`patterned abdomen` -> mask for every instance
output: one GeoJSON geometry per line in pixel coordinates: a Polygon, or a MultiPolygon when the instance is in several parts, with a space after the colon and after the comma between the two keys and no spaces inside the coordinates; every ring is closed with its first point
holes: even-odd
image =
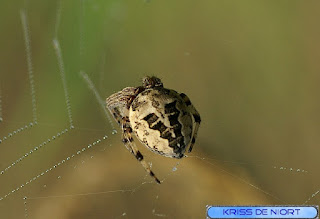
{"type": "Polygon", "coordinates": [[[155,89],[148,89],[140,93],[134,100],[130,108],[129,119],[133,130],[140,141],[144,144],[152,151],[168,157],[181,158],[190,142],[192,137],[193,125],[192,116],[188,111],[188,109],[185,103],[178,93],[172,90],[161,88],[155,89]]]}

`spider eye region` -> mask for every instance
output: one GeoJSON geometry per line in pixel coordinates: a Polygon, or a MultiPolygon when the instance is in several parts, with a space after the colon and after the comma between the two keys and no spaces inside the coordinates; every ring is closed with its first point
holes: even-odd
{"type": "Polygon", "coordinates": [[[176,91],[163,88],[158,88],[156,89],[148,89],[140,93],[133,101],[130,107],[129,114],[129,118],[131,126],[138,139],[149,149],[154,152],[168,157],[179,158],[183,157],[187,147],[191,143],[193,126],[192,115],[189,111],[188,107],[183,99],[176,91]]]}

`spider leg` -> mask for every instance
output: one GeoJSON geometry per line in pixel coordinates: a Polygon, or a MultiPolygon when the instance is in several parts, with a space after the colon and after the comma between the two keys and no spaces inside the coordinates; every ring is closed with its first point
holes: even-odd
{"type": "MultiPolygon", "coordinates": [[[[124,112],[119,110],[124,108],[122,107],[124,106],[120,107],[122,106],[113,105],[111,108],[111,106],[107,105],[109,110],[119,125],[121,126],[123,132],[122,124],[124,123],[122,122],[123,118],[125,118],[127,114],[124,114],[124,112]]],[[[127,144],[125,144],[126,148],[130,151],[130,153],[134,154],[132,147],[128,147],[130,146],[127,144]]],[[[122,138],[123,139],[124,139],[123,135],[122,138]]],[[[106,103],[108,104],[108,102],[106,103]]]]}
{"type": "Polygon", "coordinates": [[[122,120],[122,124],[123,136],[122,140],[126,147],[135,157],[141,164],[144,168],[149,174],[150,176],[154,178],[156,182],[160,184],[160,181],[151,170],[149,166],[145,160],[144,160],[143,156],[137,147],[133,140],[131,133],[132,133],[132,129],[130,125],[129,118],[127,117],[123,117],[122,120]]]}
{"type": "Polygon", "coordinates": [[[180,95],[182,99],[183,99],[190,111],[190,112],[193,116],[195,124],[194,126],[192,139],[188,150],[189,154],[192,150],[195,143],[195,141],[197,137],[198,130],[201,122],[201,118],[200,115],[196,109],[191,102],[187,95],[183,93],[180,94],[180,95]]]}
{"type": "Polygon", "coordinates": [[[122,140],[125,146],[136,158],[141,164],[144,168],[149,174],[150,176],[154,178],[156,182],[160,184],[160,181],[151,170],[149,166],[143,158],[143,156],[139,150],[134,142],[131,134],[132,130],[128,116],[129,114],[129,109],[132,102],[138,93],[145,89],[142,87],[128,87],[123,89],[123,90],[112,95],[106,99],[106,106],[120,126],[121,126],[123,135],[122,136],[122,140]]]}

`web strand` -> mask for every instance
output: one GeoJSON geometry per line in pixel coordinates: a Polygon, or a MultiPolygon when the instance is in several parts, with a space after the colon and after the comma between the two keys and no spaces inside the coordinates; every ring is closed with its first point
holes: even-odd
{"type": "Polygon", "coordinates": [[[210,165],[212,165],[220,169],[220,171],[225,173],[235,178],[241,182],[242,182],[267,195],[271,197],[276,200],[280,201],[280,202],[285,204],[285,202],[279,198],[264,190],[260,188],[255,185],[254,185],[241,177],[237,176],[226,170],[218,166],[213,163],[208,161],[206,158],[202,158],[198,156],[187,156],[187,158],[195,158],[200,160],[210,165]]]}
{"type": "MultiPolygon", "coordinates": [[[[310,172],[301,168],[281,166],[274,166],[276,165],[271,166],[266,164],[260,163],[262,162],[257,163],[253,163],[243,162],[235,161],[223,160],[221,161],[216,159],[210,158],[203,158],[204,159],[208,161],[217,161],[222,163],[226,163],[230,164],[239,165],[254,166],[265,167],[282,171],[287,172],[293,172],[302,174],[306,174],[310,172]]],[[[195,157],[193,156],[186,156],[189,157],[195,157]]],[[[201,158],[199,158],[199,159],[203,159],[201,158]]]]}
{"type": "Polygon", "coordinates": [[[34,124],[37,124],[37,112],[35,91],[34,80],[33,68],[32,59],[31,45],[30,38],[30,33],[29,29],[28,24],[26,13],[23,9],[22,11],[21,9],[20,14],[23,30],[25,43],[28,71],[29,80],[31,92],[32,105],[33,121],[34,124]]]}
{"type": "Polygon", "coordinates": [[[24,202],[24,215],[25,219],[28,219],[28,214],[27,201],[27,197],[25,197],[23,198],[24,202]]]}
{"type": "Polygon", "coordinates": [[[55,135],[52,136],[38,145],[34,147],[28,151],[24,153],[25,154],[21,156],[14,161],[4,169],[3,169],[0,171],[0,175],[3,175],[17,165],[22,161],[29,157],[43,148],[53,141],[62,136],[66,134],[69,130],[70,129],[65,129],[59,132],[55,135]]]}
{"type": "Polygon", "coordinates": [[[315,192],[303,203],[304,205],[308,203],[313,199],[320,193],[320,189],[315,192]]]}
{"type": "MultiPolygon", "coordinates": [[[[2,175],[6,172],[7,172],[15,166],[25,159],[29,157],[53,141],[65,134],[70,130],[74,128],[73,123],[71,111],[70,103],[67,86],[66,82],[65,77],[64,69],[62,60],[61,51],[59,45],[57,41],[53,41],[57,43],[54,43],[56,47],[57,53],[57,57],[59,61],[60,70],[60,74],[64,90],[64,92],[67,108],[68,117],[69,117],[70,128],[68,130],[67,128],[58,132],[58,133],[52,136],[38,145],[26,152],[25,152],[23,156],[21,156],[14,161],[4,169],[0,171],[0,175],[2,175]]],[[[21,16],[25,18],[25,14],[23,12],[21,16]]],[[[30,126],[24,126],[25,129],[29,127],[30,126]]],[[[26,23],[26,19],[21,19],[24,20],[26,23]]],[[[27,30],[29,28],[23,28],[27,30]]],[[[20,129],[17,130],[21,130],[21,127],[20,129]]],[[[32,124],[29,125],[32,126],[32,124]]]]}
{"type": "MultiPolygon", "coordinates": [[[[137,192],[139,190],[145,185],[150,184],[154,184],[154,182],[152,181],[145,181],[136,186],[131,188],[132,189],[122,189],[105,191],[97,192],[80,193],[76,194],[68,194],[52,196],[44,196],[32,197],[28,197],[28,201],[29,200],[45,199],[60,198],[74,197],[87,196],[91,196],[108,194],[119,193],[128,193],[133,194],[137,192]]],[[[104,136],[105,140],[109,137],[105,136],[104,136]]]]}
{"type": "Polygon", "coordinates": [[[9,192],[0,198],[0,202],[1,201],[5,199],[14,193],[18,192],[21,189],[37,180],[41,177],[54,170],[58,167],[69,161],[78,155],[79,155],[97,145],[101,143],[102,141],[107,139],[109,137],[105,136],[102,139],[102,140],[99,139],[90,144],[85,147],[84,147],[73,154],[69,156],[45,170],[21,184],[17,187],[13,189],[9,192]]]}
{"type": "MultiPolygon", "coordinates": [[[[3,175],[15,166],[25,159],[29,157],[50,143],[60,137],[64,135],[69,131],[72,129],[74,129],[72,117],[70,103],[70,98],[69,98],[67,86],[65,76],[64,68],[62,60],[61,50],[57,40],[56,42],[54,39],[54,43],[56,50],[56,54],[57,56],[60,69],[60,74],[64,92],[66,104],[67,106],[67,111],[69,119],[70,128],[69,129],[67,128],[60,131],[50,137],[46,140],[24,153],[25,154],[12,161],[11,164],[6,167],[2,170],[0,171],[0,175],[3,175]]],[[[24,12],[21,11],[21,15],[25,32],[27,33],[28,32],[27,23],[26,17],[24,12]]],[[[20,128],[16,131],[12,133],[17,133],[28,128],[33,126],[32,122],[29,126],[25,125],[27,126],[20,128]]],[[[28,49],[31,46],[27,46],[27,58],[28,57],[31,56],[31,52],[32,51],[28,52],[31,49],[28,49]]],[[[27,39],[24,41],[29,42],[29,38],[29,37],[25,37],[27,39]]],[[[11,132],[8,136],[8,138],[12,136],[11,132]]],[[[32,72],[32,68],[33,67],[30,67],[31,70],[28,72],[32,72]]],[[[25,36],[28,36],[28,34],[25,34],[25,36]]],[[[29,66],[32,66],[30,63],[29,66]]],[[[29,45],[29,43],[25,44],[29,45]]],[[[31,57],[30,57],[30,61],[31,61],[31,57]]],[[[30,74],[28,75],[32,75],[34,74],[30,74]]],[[[29,80],[31,80],[30,78],[29,76],[29,80]]]]}
{"type": "Polygon", "coordinates": [[[60,73],[61,78],[62,80],[65,97],[66,104],[67,108],[67,112],[69,120],[70,127],[74,128],[73,124],[73,120],[71,110],[70,100],[68,91],[66,79],[65,72],[64,64],[62,55],[60,45],[57,39],[53,39],[53,44],[56,54],[58,62],[60,73]]]}
{"type": "Polygon", "coordinates": [[[80,71],[80,74],[86,83],[88,87],[93,93],[98,103],[101,107],[103,110],[105,115],[108,120],[108,121],[112,128],[113,129],[115,130],[115,128],[109,113],[106,108],[105,103],[102,99],[98,92],[93,83],[90,79],[88,75],[83,71],[80,71]]]}
{"type": "MultiPolygon", "coordinates": [[[[20,10],[20,16],[22,25],[23,33],[25,44],[26,57],[27,61],[28,74],[28,78],[30,86],[30,91],[32,106],[32,122],[8,133],[8,134],[3,137],[0,137],[0,144],[6,140],[19,133],[34,126],[35,125],[37,125],[37,115],[36,98],[34,82],[34,78],[33,71],[31,46],[29,29],[28,24],[26,13],[24,10],[20,10]]],[[[1,101],[0,104],[0,121],[2,121],[2,110],[1,101]]],[[[0,102],[1,100],[1,95],[0,97],[0,102]]]]}

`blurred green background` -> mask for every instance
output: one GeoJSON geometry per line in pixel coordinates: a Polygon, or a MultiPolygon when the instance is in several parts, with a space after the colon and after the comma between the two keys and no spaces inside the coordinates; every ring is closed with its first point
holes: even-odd
{"type": "Polygon", "coordinates": [[[33,148],[70,126],[62,80],[53,44],[55,37],[60,43],[71,107],[71,114],[75,128],[49,143],[0,175],[0,198],[4,196],[17,187],[96,140],[108,134],[108,139],[75,157],[0,201],[0,218],[153,218],[157,217],[178,218],[205,218],[205,205],[319,204],[319,195],[314,195],[320,188],[319,160],[320,124],[319,80],[320,82],[319,1],[193,1],[145,0],[135,1],[103,0],[53,1],[44,0],[24,1],[4,1],[0,2],[0,73],[1,115],[3,120],[0,124],[0,172],[33,148]],[[192,153],[182,160],[170,159],[153,154],[138,143],[147,161],[152,162],[152,169],[163,182],[159,187],[146,174],[141,166],[121,143],[121,133],[116,134],[94,95],[80,75],[80,70],[88,74],[103,99],[127,86],[139,86],[144,75],[155,75],[161,78],[165,86],[187,94],[200,113],[202,121],[197,142],[192,153]],[[22,9],[27,15],[30,35],[38,124],[4,140],[12,132],[32,122],[32,109],[26,50],[20,13],[22,9]]]}

